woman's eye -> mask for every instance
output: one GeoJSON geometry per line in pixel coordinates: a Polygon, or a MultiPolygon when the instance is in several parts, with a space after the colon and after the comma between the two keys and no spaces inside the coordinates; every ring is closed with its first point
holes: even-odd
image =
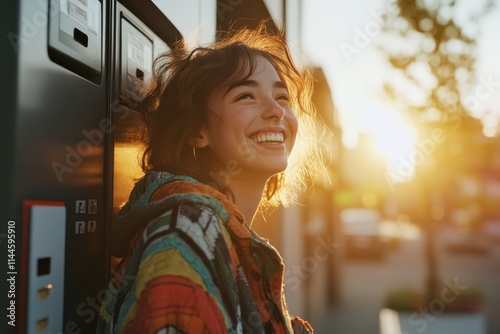
{"type": "Polygon", "coordinates": [[[252,99],[254,99],[255,98],[253,93],[249,92],[246,92],[242,94],[237,97],[237,100],[252,99]]]}
{"type": "Polygon", "coordinates": [[[284,101],[289,102],[289,96],[287,95],[280,95],[275,98],[278,101],[284,101]]]}

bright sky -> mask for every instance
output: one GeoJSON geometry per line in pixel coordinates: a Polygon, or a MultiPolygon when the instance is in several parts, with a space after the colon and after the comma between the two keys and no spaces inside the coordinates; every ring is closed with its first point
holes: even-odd
{"type": "MultiPolygon", "coordinates": [[[[411,133],[400,113],[392,108],[384,98],[381,80],[387,72],[388,64],[376,45],[380,44],[383,34],[377,31],[378,13],[384,10],[394,14],[388,0],[352,0],[348,1],[314,0],[305,0],[303,4],[303,28],[302,43],[303,49],[312,62],[324,68],[332,90],[334,102],[339,112],[344,134],[344,142],[349,146],[355,144],[357,133],[365,131],[372,132],[383,142],[411,141],[411,133]],[[368,28],[370,33],[364,47],[358,49],[359,53],[350,53],[341,50],[341,46],[353,45],[360,31],[366,32],[368,28]],[[410,134],[405,138],[404,133],[410,134]]],[[[482,115],[486,109],[493,109],[498,116],[500,113],[500,56],[500,2],[496,9],[480,22],[481,33],[478,42],[479,53],[478,60],[478,79],[476,86],[484,85],[485,80],[494,83],[490,86],[491,92],[485,99],[483,94],[475,111],[478,115],[482,115]]],[[[471,0],[457,0],[460,6],[459,21],[483,1],[471,0]]],[[[470,31],[474,31],[478,27],[469,26],[470,31]]],[[[394,154],[397,148],[393,147],[389,149],[394,154]]],[[[400,151],[409,149],[400,147],[400,151]]],[[[380,144],[386,147],[391,144],[380,144]]]]}

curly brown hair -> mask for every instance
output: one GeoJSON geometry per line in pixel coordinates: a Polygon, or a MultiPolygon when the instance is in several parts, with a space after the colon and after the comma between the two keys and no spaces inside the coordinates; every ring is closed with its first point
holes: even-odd
{"type": "Polygon", "coordinates": [[[314,128],[317,123],[316,113],[311,101],[313,89],[313,80],[309,70],[301,70],[295,66],[291,53],[282,33],[270,35],[262,24],[258,29],[252,30],[245,29],[231,34],[209,46],[198,47],[190,51],[183,46],[174,48],[160,55],[154,62],[153,80],[147,90],[141,105],[145,123],[142,163],[143,171],[167,171],[171,173],[191,176],[199,181],[215,186],[227,195],[231,193],[225,184],[214,176],[214,158],[208,148],[198,150],[194,157],[192,141],[207,120],[207,102],[211,94],[216,88],[251,76],[255,69],[257,56],[262,56],[272,64],[288,89],[291,107],[296,114],[299,124],[297,139],[286,170],[271,177],[266,184],[265,194],[262,203],[271,205],[286,204],[295,199],[297,192],[292,190],[302,189],[308,179],[313,176],[317,165],[321,160],[321,153],[318,147],[314,128]]]}

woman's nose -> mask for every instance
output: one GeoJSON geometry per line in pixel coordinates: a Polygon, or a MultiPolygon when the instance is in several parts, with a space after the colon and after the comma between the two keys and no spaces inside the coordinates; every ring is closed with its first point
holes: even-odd
{"type": "Polygon", "coordinates": [[[275,118],[278,120],[282,120],[284,117],[286,113],[285,109],[274,99],[273,98],[269,98],[266,103],[265,109],[264,109],[263,113],[263,117],[266,118],[275,118]]]}

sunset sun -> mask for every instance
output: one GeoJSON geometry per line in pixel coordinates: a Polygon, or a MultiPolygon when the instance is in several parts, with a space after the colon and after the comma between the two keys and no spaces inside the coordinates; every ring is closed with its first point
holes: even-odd
{"type": "Polygon", "coordinates": [[[395,181],[403,181],[409,179],[414,171],[414,166],[409,170],[406,162],[415,149],[416,137],[417,137],[415,129],[399,114],[393,111],[386,110],[383,112],[379,112],[377,118],[372,120],[369,126],[369,131],[373,134],[374,140],[374,148],[385,158],[387,165],[387,172],[394,176],[395,181]],[[401,173],[402,164],[405,164],[405,173],[401,173]]]}

